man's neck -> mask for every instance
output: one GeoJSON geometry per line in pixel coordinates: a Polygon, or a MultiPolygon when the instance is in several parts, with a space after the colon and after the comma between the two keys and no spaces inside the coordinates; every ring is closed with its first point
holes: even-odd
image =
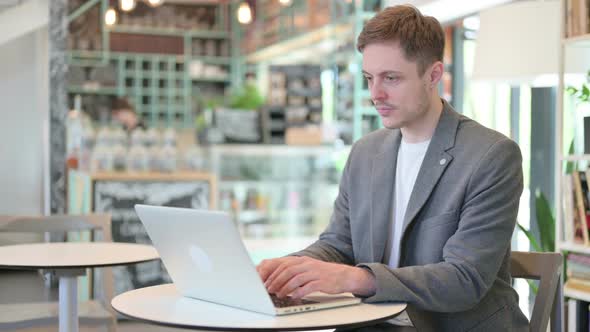
{"type": "Polygon", "coordinates": [[[439,96],[437,95],[432,97],[429,109],[420,119],[410,126],[400,128],[401,129],[403,140],[407,143],[418,143],[426,141],[432,138],[443,110],[443,103],[439,96]]]}

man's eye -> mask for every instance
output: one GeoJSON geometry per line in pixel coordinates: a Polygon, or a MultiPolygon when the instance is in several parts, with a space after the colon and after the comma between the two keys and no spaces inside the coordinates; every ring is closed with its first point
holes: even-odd
{"type": "Polygon", "coordinates": [[[372,77],[365,76],[364,78],[368,81],[372,80],[372,77]]]}
{"type": "Polygon", "coordinates": [[[397,80],[397,77],[393,76],[386,76],[385,79],[387,81],[393,81],[397,80]]]}

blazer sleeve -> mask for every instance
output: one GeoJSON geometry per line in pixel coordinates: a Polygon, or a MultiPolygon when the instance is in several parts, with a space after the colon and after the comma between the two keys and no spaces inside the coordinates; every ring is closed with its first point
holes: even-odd
{"type": "Polygon", "coordinates": [[[338,195],[334,203],[334,209],[328,227],[320,235],[318,240],[305,249],[290,255],[296,256],[306,256],[328,262],[341,263],[350,265],[354,265],[354,254],[353,250],[350,226],[348,193],[350,180],[350,169],[356,145],[353,145],[341,178],[338,195]]]}
{"type": "Polygon", "coordinates": [[[504,258],[509,248],[516,221],[520,197],[523,189],[522,158],[519,148],[514,142],[508,139],[502,139],[492,145],[477,164],[470,178],[459,218],[458,229],[448,240],[443,248],[443,262],[420,266],[413,266],[391,269],[386,265],[377,263],[359,264],[359,266],[370,269],[376,277],[377,285],[375,295],[365,299],[366,302],[395,301],[403,301],[414,305],[420,309],[439,312],[454,312],[467,310],[479,303],[495,281],[504,258]]]}

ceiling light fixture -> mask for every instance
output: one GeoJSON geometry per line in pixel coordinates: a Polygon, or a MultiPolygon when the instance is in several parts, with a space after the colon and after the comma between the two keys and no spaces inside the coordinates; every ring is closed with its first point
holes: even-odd
{"type": "Polygon", "coordinates": [[[121,10],[127,12],[133,10],[136,6],[136,1],[134,0],[119,0],[119,6],[121,10]]]}
{"type": "Polygon", "coordinates": [[[292,4],[292,0],[279,0],[279,3],[284,6],[286,7],[291,5],[292,4]]]}
{"type": "Polygon", "coordinates": [[[252,22],[252,12],[250,7],[248,3],[246,2],[242,2],[239,7],[237,13],[237,18],[239,23],[244,24],[248,24],[252,22]]]}
{"type": "Polygon", "coordinates": [[[117,13],[115,9],[111,7],[105,13],[104,19],[107,26],[113,26],[117,21],[117,13]]]}
{"type": "Polygon", "coordinates": [[[152,7],[156,7],[162,5],[164,2],[164,0],[146,0],[147,3],[152,7]]]}

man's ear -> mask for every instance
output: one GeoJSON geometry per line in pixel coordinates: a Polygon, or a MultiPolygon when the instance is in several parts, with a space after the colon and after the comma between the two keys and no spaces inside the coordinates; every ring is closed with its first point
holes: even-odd
{"type": "Polygon", "coordinates": [[[436,87],[442,79],[442,78],[444,71],[444,66],[442,62],[440,61],[435,61],[437,62],[433,63],[427,71],[427,77],[429,86],[432,88],[436,87]]]}

